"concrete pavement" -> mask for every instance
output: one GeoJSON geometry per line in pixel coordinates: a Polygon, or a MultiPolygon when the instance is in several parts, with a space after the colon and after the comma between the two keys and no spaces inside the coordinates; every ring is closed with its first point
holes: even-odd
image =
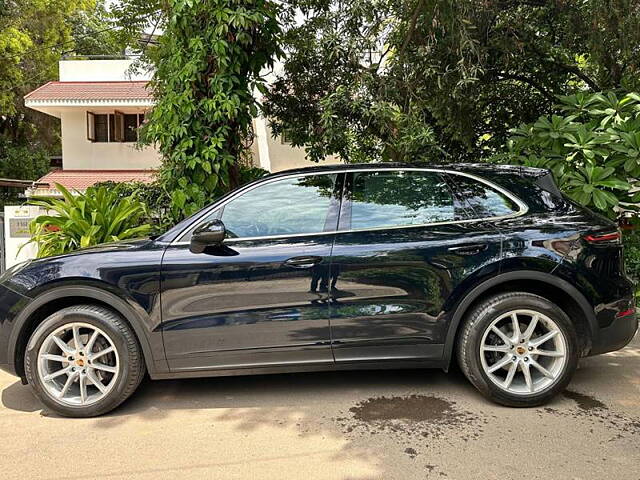
{"type": "Polygon", "coordinates": [[[0,469],[3,480],[38,478],[69,480],[99,478],[161,479],[168,478],[255,479],[495,479],[640,479],[640,339],[637,335],[633,343],[620,352],[583,360],[568,391],[545,407],[530,409],[506,409],[483,400],[458,372],[420,371],[337,372],[145,382],[134,396],[116,411],[104,417],[89,419],[64,419],[45,411],[27,386],[22,386],[16,378],[0,372],[0,469]]]}

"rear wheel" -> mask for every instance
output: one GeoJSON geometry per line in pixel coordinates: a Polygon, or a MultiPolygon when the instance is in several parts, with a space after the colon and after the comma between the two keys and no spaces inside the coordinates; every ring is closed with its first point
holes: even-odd
{"type": "Polygon", "coordinates": [[[42,402],[55,412],[64,416],[87,417],[103,414],[115,408],[133,393],[144,376],[145,369],[140,348],[134,335],[127,323],[117,314],[106,308],[90,305],[79,305],[63,309],[51,315],[38,326],[30,338],[25,355],[25,371],[28,382],[42,402]]]}
{"type": "Polygon", "coordinates": [[[556,305],[542,297],[524,292],[510,292],[491,297],[476,306],[466,317],[457,346],[458,361],[464,373],[474,386],[487,397],[498,403],[509,406],[536,406],[546,402],[567,386],[576,368],[578,359],[576,334],[572,323],[565,313],[556,305]]]}

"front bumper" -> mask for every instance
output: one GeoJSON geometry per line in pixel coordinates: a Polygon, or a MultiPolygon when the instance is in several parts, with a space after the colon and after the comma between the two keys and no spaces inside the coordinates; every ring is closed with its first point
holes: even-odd
{"type": "Polygon", "coordinates": [[[626,346],[634,337],[638,328],[638,315],[635,310],[633,313],[617,318],[608,326],[604,328],[600,328],[597,334],[593,339],[590,355],[595,355],[618,350],[626,346]]]}
{"type": "Polygon", "coordinates": [[[13,332],[16,322],[15,320],[20,313],[31,300],[30,298],[20,294],[0,284],[0,369],[16,376],[15,359],[13,354],[15,345],[12,345],[10,339],[14,337],[13,332]]]}

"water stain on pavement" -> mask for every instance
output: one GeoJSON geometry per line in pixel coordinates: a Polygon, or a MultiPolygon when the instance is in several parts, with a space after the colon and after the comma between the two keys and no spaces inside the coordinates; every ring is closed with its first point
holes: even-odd
{"type": "MultiPolygon", "coordinates": [[[[367,398],[349,409],[350,416],[335,418],[346,434],[376,435],[381,434],[391,435],[404,449],[404,453],[415,460],[423,451],[439,447],[434,440],[439,439],[445,442],[460,440],[467,441],[478,438],[483,432],[482,425],[487,423],[488,419],[481,415],[460,409],[455,402],[434,396],[413,394],[415,395],[384,397],[386,396],[367,398]],[[456,435],[450,435],[455,431],[456,435]]],[[[441,476],[446,476],[445,471],[432,472],[439,467],[435,465],[425,465],[426,471],[441,476]]]]}
{"type": "Polygon", "coordinates": [[[634,437],[640,435],[640,420],[626,415],[612,411],[609,407],[599,400],[590,395],[573,391],[567,390],[563,393],[563,397],[573,400],[576,404],[578,410],[562,410],[555,408],[546,407],[541,410],[548,414],[578,419],[582,419],[590,422],[595,425],[601,425],[616,434],[609,440],[611,441],[624,438],[630,435],[634,437]]]}
{"type": "Polygon", "coordinates": [[[455,409],[454,403],[437,397],[420,395],[413,395],[405,397],[380,397],[368,399],[349,409],[356,420],[369,423],[379,421],[404,420],[410,422],[458,423],[463,415],[455,409]]]}
{"type": "Polygon", "coordinates": [[[563,393],[564,396],[576,402],[578,408],[584,411],[601,410],[599,409],[605,410],[607,409],[606,405],[592,396],[569,390],[565,390],[563,393]]]}

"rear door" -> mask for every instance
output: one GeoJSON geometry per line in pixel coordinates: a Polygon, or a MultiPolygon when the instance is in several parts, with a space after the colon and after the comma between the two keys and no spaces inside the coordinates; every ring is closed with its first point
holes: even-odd
{"type": "Polygon", "coordinates": [[[469,218],[468,210],[453,194],[444,175],[440,172],[426,169],[381,169],[358,171],[348,174],[339,227],[334,244],[330,273],[331,299],[331,330],[334,355],[337,362],[392,360],[424,360],[441,358],[448,325],[447,305],[456,290],[465,288],[464,284],[485,274],[483,266],[498,262],[500,255],[500,236],[490,224],[469,218]]]}

